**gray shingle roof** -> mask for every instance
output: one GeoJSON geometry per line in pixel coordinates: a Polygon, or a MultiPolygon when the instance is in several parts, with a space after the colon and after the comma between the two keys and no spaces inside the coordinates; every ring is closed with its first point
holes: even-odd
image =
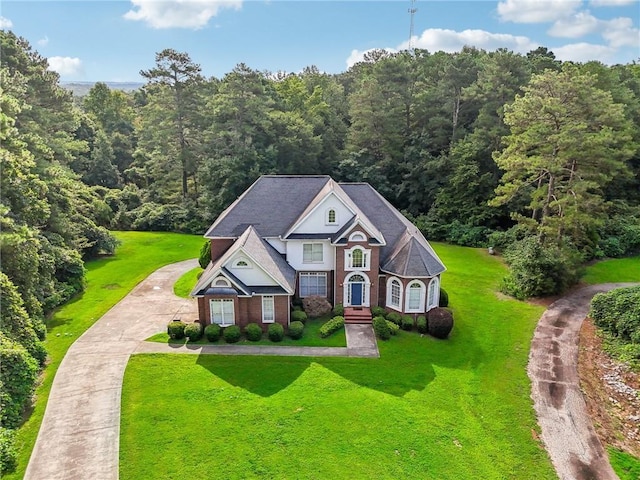
{"type": "Polygon", "coordinates": [[[205,235],[206,238],[225,237],[239,237],[249,225],[253,226],[262,237],[277,237],[285,233],[307,208],[310,203],[330,180],[330,176],[273,176],[267,175],[259,178],[249,189],[221,214],[205,235]]]}
{"type": "Polygon", "coordinates": [[[340,185],[372,223],[376,225],[386,239],[386,246],[381,247],[380,256],[380,265],[383,270],[392,273],[403,276],[421,276],[428,277],[436,275],[444,271],[445,267],[432,248],[419,230],[371,186],[365,183],[345,183],[340,185]]]}

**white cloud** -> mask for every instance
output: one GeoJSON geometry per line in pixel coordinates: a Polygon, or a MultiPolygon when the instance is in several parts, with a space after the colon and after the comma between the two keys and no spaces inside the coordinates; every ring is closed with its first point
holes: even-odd
{"type": "Polygon", "coordinates": [[[603,23],[604,27],[602,34],[603,38],[613,47],[618,47],[629,46],[638,48],[640,51],[640,30],[633,27],[633,19],[626,17],[619,17],[603,23]]]}
{"type": "Polygon", "coordinates": [[[12,28],[13,24],[11,20],[2,16],[0,16],[0,29],[8,29],[12,28]]]}
{"type": "Polygon", "coordinates": [[[40,46],[44,46],[48,45],[49,41],[48,35],[47,37],[45,34],[45,36],[37,41],[37,44],[40,46]]]}
{"type": "Polygon", "coordinates": [[[556,37],[571,38],[578,38],[595,32],[601,29],[602,21],[594,17],[588,12],[579,12],[566,18],[557,20],[547,33],[552,36],[556,37]]]}
{"type": "Polygon", "coordinates": [[[639,0],[590,0],[590,4],[597,7],[600,6],[624,6],[632,4],[638,1],[639,0]]]}
{"type": "Polygon", "coordinates": [[[582,42],[580,43],[570,44],[560,47],[555,47],[551,49],[559,60],[565,61],[586,62],[596,60],[606,63],[610,63],[617,50],[609,46],[593,44],[582,42]]]}
{"type": "Polygon", "coordinates": [[[505,0],[498,3],[497,11],[501,20],[519,23],[538,23],[551,22],[568,16],[575,12],[582,4],[582,0],[505,0]]]}
{"type": "MultiPolygon", "coordinates": [[[[490,51],[500,48],[504,48],[521,53],[525,53],[538,47],[540,45],[524,36],[516,36],[508,34],[493,33],[482,30],[465,30],[460,32],[446,29],[427,29],[418,37],[414,37],[413,46],[420,49],[425,49],[431,52],[443,51],[450,53],[459,51],[465,46],[471,46],[490,51]]],[[[375,49],[365,51],[353,50],[346,61],[348,68],[364,58],[365,54],[375,49]]],[[[408,40],[393,48],[383,48],[391,53],[408,49],[408,40]]]]}
{"type": "Polygon", "coordinates": [[[134,8],[125,13],[124,18],[128,20],[143,21],[155,29],[174,28],[185,28],[198,29],[206,26],[209,20],[214,17],[223,9],[241,9],[242,0],[177,0],[165,1],[143,0],[130,0],[134,8]]]}
{"type": "Polygon", "coordinates": [[[48,58],[49,70],[53,70],[62,76],[74,76],[81,75],[83,71],[82,61],[76,57],[66,57],[54,56],[48,58]]]}

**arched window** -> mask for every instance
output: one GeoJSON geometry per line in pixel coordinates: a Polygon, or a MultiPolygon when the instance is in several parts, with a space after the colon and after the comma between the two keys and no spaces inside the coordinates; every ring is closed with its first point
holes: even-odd
{"type": "Polygon", "coordinates": [[[388,306],[397,310],[401,310],[402,290],[402,285],[400,281],[396,278],[390,278],[387,283],[387,306],[388,306]]]}
{"type": "Polygon", "coordinates": [[[327,212],[326,223],[329,225],[333,225],[337,223],[337,213],[335,209],[329,209],[327,212]]]}
{"type": "Polygon", "coordinates": [[[217,277],[214,281],[212,286],[217,287],[228,287],[231,285],[230,284],[226,278],[221,277],[217,277]]]}
{"type": "Polygon", "coordinates": [[[370,257],[371,249],[364,249],[360,246],[356,246],[350,249],[345,250],[345,270],[370,270],[370,257]]]}
{"type": "Polygon", "coordinates": [[[439,306],[439,296],[440,292],[439,283],[439,277],[434,277],[429,284],[427,299],[427,311],[431,309],[439,306]]]}
{"type": "Polygon", "coordinates": [[[361,268],[364,266],[363,261],[364,263],[364,258],[363,251],[360,249],[354,249],[352,252],[352,267],[357,268],[361,268]]]}
{"type": "Polygon", "coordinates": [[[251,268],[250,264],[249,263],[246,259],[241,257],[236,260],[233,265],[234,268],[251,268]]]}
{"type": "Polygon", "coordinates": [[[406,296],[406,311],[409,312],[418,312],[416,313],[424,312],[425,298],[425,285],[420,281],[411,281],[407,289],[406,296]]]}
{"type": "Polygon", "coordinates": [[[366,239],[365,235],[363,233],[359,232],[355,232],[351,234],[349,238],[350,241],[365,241],[366,239]]]}
{"type": "Polygon", "coordinates": [[[355,272],[350,274],[345,278],[344,287],[344,305],[358,307],[363,306],[368,307],[370,304],[370,281],[368,277],[365,273],[359,273],[355,272]]]}

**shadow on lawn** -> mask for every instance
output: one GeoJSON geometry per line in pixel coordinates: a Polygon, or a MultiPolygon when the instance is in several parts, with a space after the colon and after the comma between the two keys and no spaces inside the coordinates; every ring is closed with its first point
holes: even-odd
{"type": "Polygon", "coordinates": [[[457,332],[448,340],[438,340],[415,333],[401,332],[400,336],[391,339],[388,344],[381,344],[381,359],[364,359],[337,357],[288,357],[230,356],[199,355],[197,363],[228,383],[264,397],[268,397],[290,386],[313,362],[358,385],[391,395],[401,397],[413,390],[418,391],[424,390],[436,376],[434,365],[443,368],[466,370],[474,369],[483,359],[484,353],[475,341],[472,330],[468,329],[463,332],[457,332]]]}

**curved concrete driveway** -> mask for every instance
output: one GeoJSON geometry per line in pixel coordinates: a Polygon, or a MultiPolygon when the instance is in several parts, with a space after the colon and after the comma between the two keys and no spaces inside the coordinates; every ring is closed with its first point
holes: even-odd
{"type": "Polygon", "coordinates": [[[185,272],[197,266],[197,260],[189,260],[160,268],[144,280],[79,338],[68,350],[55,376],[44,416],[25,476],[29,480],[114,480],[118,478],[119,458],[120,404],[123,376],[129,357],[143,340],[163,329],[171,319],[180,317],[184,320],[197,319],[197,304],[195,300],[178,298],[173,293],[173,284],[185,272]]]}
{"type": "Polygon", "coordinates": [[[562,480],[618,480],[617,476],[611,467],[606,453],[593,428],[580,388],[578,372],[579,334],[582,323],[588,312],[591,299],[597,293],[632,284],[602,284],[583,288],[553,303],[542,316],[536,328],[529,356],[528,373],[532,383],[532,397],[542,433],[542,438],[557,473],[562,480]]]}

